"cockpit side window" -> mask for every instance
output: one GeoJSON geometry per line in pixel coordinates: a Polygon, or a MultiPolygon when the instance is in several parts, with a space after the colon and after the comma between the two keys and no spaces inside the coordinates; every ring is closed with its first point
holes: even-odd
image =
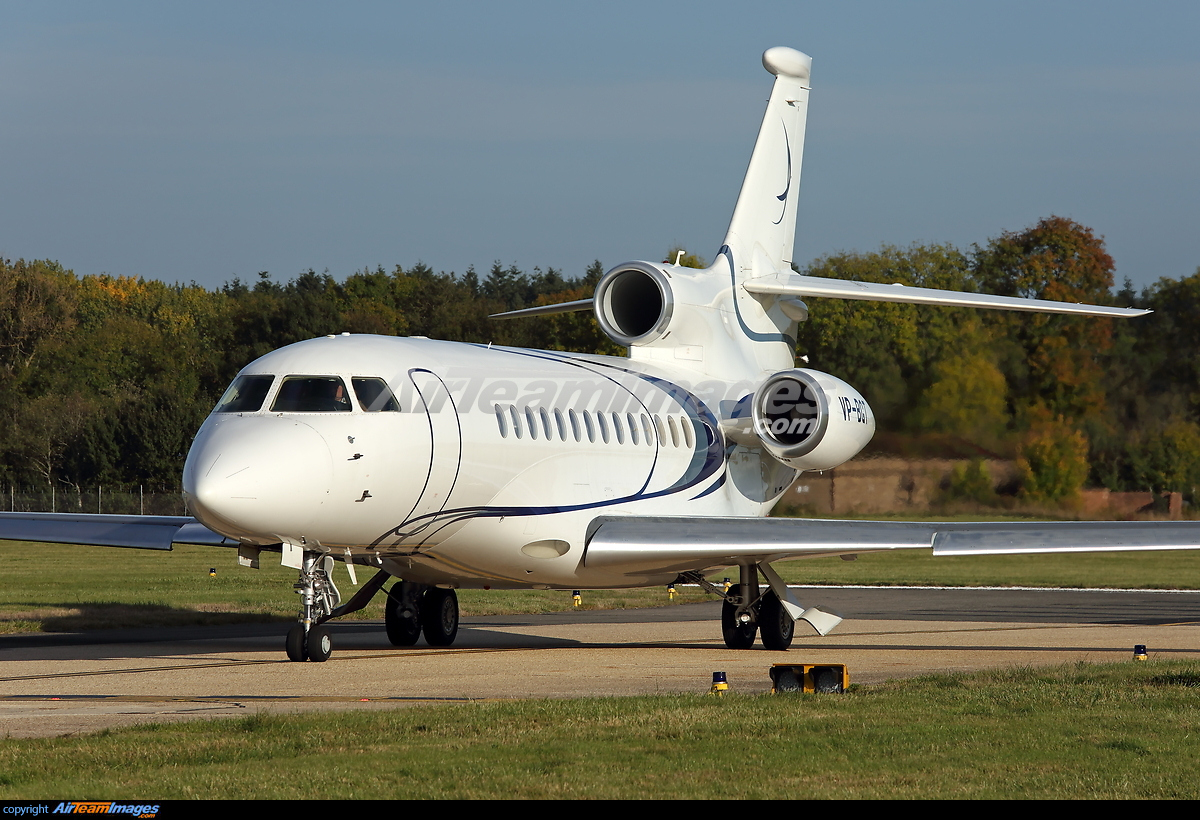
{"type": "Polygon", "coordinates": [[[237,377],[225,392],[213,412],[224,413],[252,413],[260,410],[274,379],[273,375],[248,375],[237,377]]]}
{"type": "Polygon", "coordinates": [[[349,412],[352,408],[346,388],[341,378],[334,376],[288,376],[284,380],[271,407],[271,412],[349,412]]]}
{"type": "Polygon", "coordinates": [[[401,408],[394,395],[384,380],[379,378],[357,377],[352,377],[352,385],[359,404],[364,411],[373,412],[400,412],[401,408]]]}

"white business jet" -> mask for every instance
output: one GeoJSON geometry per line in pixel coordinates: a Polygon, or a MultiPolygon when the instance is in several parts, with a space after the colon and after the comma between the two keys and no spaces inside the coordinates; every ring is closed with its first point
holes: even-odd
{"type": "Polygon", "coordinates": [[[794,366],[795,335],[810,296],[1117,317],[1141,316],[1145,311],[806,277],[790,270],[812,59],[783,46],[762,55],[775,82],[727,234],[711,267],[700,270],[643,261],[620,264],[603,275],[591,300],[500,314],[504,319],[592,309],[608,337],[629,349],[628,359],[405,338],[342,334],[289,345],[245,366],[198,432],[184,466],[183,489],[192,518],[31,514],[0,514],[0,538],[169,549],[173,543],[236,546],[240,563],[255,568],[264,550],[299,570],[300,616],[285,642],[291,660],[325,661],[333,648],[326,620],[361,608],[393,577],[385,608],[387,636],[395,645],[450,645],[459,627],[456,588],[599,589],[693,582],[724,598],[721,627],[728,647],[787,649],[798,619],[825,635],[841,619],[795,602],[772,565],[778,560],[930,547],[937,554],[1200,548],[1200,526],[1192,523],[1002,523],[964,524],[770,519],[765,516],[800,472],[835,468],[861,451],[876,430],[872,409],[854,388],[832,375],[794,366]],[[331,577],[336,560],[344,562],[357,586],[356,567],[375,569],[374,577],[344,603],[331,577]],[[739,582],[727,590],[706,581],[707,573],[737,566],[739,582]]]}

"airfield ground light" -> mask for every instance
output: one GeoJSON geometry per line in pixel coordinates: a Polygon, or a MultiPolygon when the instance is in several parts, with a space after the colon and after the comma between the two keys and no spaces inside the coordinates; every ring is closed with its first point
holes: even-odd
{"type": "Polygon", "coordinates": [[[772,683],[772,694],[789,693],[842,693],[849,688],[849,675],[847,667],[843,664],[773,664],[769,672],[772,683]]]}

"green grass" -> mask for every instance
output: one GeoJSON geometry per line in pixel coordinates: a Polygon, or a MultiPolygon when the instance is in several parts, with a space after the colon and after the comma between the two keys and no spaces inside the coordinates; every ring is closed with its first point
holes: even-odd
{"type": "MultiPolygon", "coordinates": [[[[291,587],[297,574],[264,554],[261,570],[238,568],[233,550],[185,546],[167,552],[0,542],[6,584],[0,585],[0,633],[77,630],[137,626],[199,625],[294,619],[299,602],[291,587]]],[[[1200,555],[1186,551],[1165,552],[933,558],[928,551],[912,550],[889,553],[863,554],[855,562],[831,558],[778,563],[781,575],[790,583],[949,586],[997,586],[1008,585],[1172,589],[1200,589],[1200,555]]],[[[562,611],[573,607],[570,591],[459,590],[464,616],[562,611]]],[[[664,587],[632,590],[582,591],[583,608],[606,609],[669,605],[664,587]]],[[[680,587],[673,604],[713,599],[696,588],[680,587]]],[[[350,618],[382,618],[382,595],[368,607],[350,618]]],[[[343,566],[335,569],[335,580],[346,597],[353,591],[343,566]]],[[[733,570],[713,574],[715,582],[725,576],[738,580],[733,570]]],[[[373,571],[360,567],[359,582],[367,580],[373,571]]]]}
{"type": "Polygon", "coordinates": [[[1200,664],[1148,662],[928,677],[855,690],[845,695],[691,696],[489,702],[294,716],[259,713],[240,719],[156,725],[109,731],[89,736],[0,742],[0,799],[377,798],[750,798],[1200,798],[1194,763],[1200,755],[1200,664]]]}
{"type": "MultiPolygon", "coordinates": [[[[173,626],[295,620],[300,601],[292,588],[298,574],[265,552],[259,571],[239,567],[232,549],[182,546],[169,552],[6,542],[0,540],[0,562],[4,567],[5,584],[0,585],[0,634],[44,631],[57,632],[137,626],[173,626]]],[[[459,590],[463,615],[510,614],[568,610],[573,607],[571,591],[505,591],[459,590]]],[[[665,587],[633,590],[584,591],[583,608],[627,608],[669,604],[665,587]]],[[[347,617],[363,619],[383,618],[381,594],[370,606],[347,617]]],[[[335,568],[335,580],[346,599],[354,592],[344,566],[335,568]]],[[[704,600],[710,597],[694,588],[679,590],[674,603],[704,600]]],[[[358,567],[359,583],[369,580],[374,571],[358,567]]]]}

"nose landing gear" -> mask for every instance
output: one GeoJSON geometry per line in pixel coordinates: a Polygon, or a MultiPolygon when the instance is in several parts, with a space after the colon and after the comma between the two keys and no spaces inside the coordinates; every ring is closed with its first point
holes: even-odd
{"type": "Polygon", "coordinates": [[[313,551],[306,551],[295,588],[302,599],[302,607],[299,613],[299,622],[289,630],[285,645],[289,659],[297,662],[307,660],[322,662],[328,660],[332,651],[332,639],[328,629],[319,624],[332,615],[340,602],[341,598],[331,576],[334,561],[332,557],[313,551]]]}

